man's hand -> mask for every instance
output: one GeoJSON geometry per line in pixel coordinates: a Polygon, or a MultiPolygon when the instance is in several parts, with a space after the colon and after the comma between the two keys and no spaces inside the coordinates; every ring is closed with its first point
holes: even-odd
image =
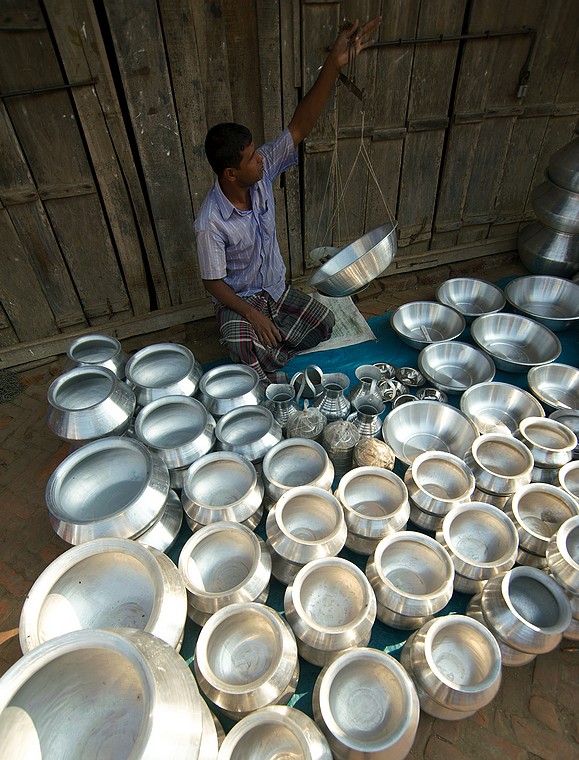
{"type": "Polygon", "coordinates": [[[351,58],[357,56],[361,51],[375,42],[370,36],[374,30],[378,27],[382,20],[381,15],[361,26],[360,28],[358,19],[351,26],[340,33],[333,45],[329,56],[334,60],[336,65],[340,68],[348,63],[351,58]]]}
{"type": "Polygon", "coordinates": [[[253,308],[247,312],[246,317],[253,327],[258,338],[265,348],[275,348],[283,339],[281,333],[269,318],[257,310],[253,308]]]}

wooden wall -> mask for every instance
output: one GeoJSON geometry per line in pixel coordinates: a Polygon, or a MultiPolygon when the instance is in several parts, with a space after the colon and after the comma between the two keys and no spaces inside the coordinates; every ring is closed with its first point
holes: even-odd
{"type": "Polygon", "coordinates": [[[363,103],[341,84],[302,150],[300,167],[287,173],[276,189],[278,238],[293,279],[302,283],[308,274],[309,252],[320,245],[344,245],[395,215],[400,227],[399,254],[390,272],[514,249],[518,227],[533,217],[528,193],[541,180],[550,155],[573,137],[579,111],[578,66],[579,3],[574,0],[232,0],[0,0],[0,369],[64,351],[72,336],[101,329],[122,338],[212,314],[197,272],[193,224],[198,208],[213,179],[202,150],[206,129],[217,121],[236,120],[249,125],[257,143],[272,138],[289,120],[298,100],[311,84],[343,19],[365,19],[383,13],[380,41],[537,28],[537,39],[526,96],[518,97],[519,74],[529,50],[530,36],[376,47],[357,59],[356,84],[365,91],[363,103]]]}

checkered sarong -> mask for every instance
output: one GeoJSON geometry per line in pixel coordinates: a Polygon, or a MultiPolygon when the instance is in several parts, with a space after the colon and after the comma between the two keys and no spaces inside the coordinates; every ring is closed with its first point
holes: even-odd
{"type": "Polygon", "coordinates": [[[221,337],[221,342],[228,350],[232,361],[252,366],[258,373],[261,379],[266,382],[280,382],[287,381],[284,373],[279,371],[294,355],[300,351],[312,348],[330,337],[335,320],[331,310],[313,297],[289,286],[277,303],[264,291],[242,299],[265,315],[273,322],[283,336],[283,340],[274,348],[266,348],[257,337],[251,324],[236,312],[218,304],[216,308],[216,315],[221,337]]]}

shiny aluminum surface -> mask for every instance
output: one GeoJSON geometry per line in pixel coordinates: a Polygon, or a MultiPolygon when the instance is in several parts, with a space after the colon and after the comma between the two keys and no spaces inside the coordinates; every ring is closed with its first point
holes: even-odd
{"type": "Polygon", "coordinates": [[[428,450],[445,451],[462,458],[470,448],[478,433],[473,423],[461,412],[452,406],[434,401],[419,401],[409,404],[405,404],[391,411],[384,420],[382,431],[383,439],[394,451],[397,457],[406,464],[411,464],[418,455],[428,450]]]}
{"type": "Polygon", "coordinates": [[[542,275],[528,275],[511,280],[505,287],[505,297],[514,308],[516,313],[522,314],[531,318],[556,332],[566,329],[575,324],[579,321],[579,285],[565,278],[542,275]]]}
{"type": "Polygon", "coordinates": [[[215,430],[217,450],[231,451],[242,455],[253,462],[259,462],[271,448],[282,439],[282,430],[279,424],[275,421],[271,412],[265,406],[242,406],[232,410],[219,419],[215,430]]]}
{"type": "Polygon", "coordinates": [[[188,348],[179,344],[169,343],[159,343],[150,345],[137,351],[128,361],[125,368],[127,383],[135,390],[138,406],[144,406],[160,397],[176,395],[192,396],[196,393],[202,373],[202,368],[196,361],[194,356],[188,348]]]}
{"type": "Polygon", "coordinates": [[[290,627],[278,613],[263,604],[244,602],[228,606],[217,611],[202,628],[195,648],[194,669],[199,686],[208,699],[220,708],[227,716],[237,721],[257,709],[274,704],[287,704],[296,689],[299,672],[297,645],[290,627]]]}
{"type": "Polygon", "coordinates": [[[539,221],[535,221],[523,228],[518,235],[518,249],[520,258],[525,268],[534,274],[540,274],[572,278],[579,270],[579,261],[576,254],[579,238],[577,234],[565,233],[545,225],[539,221]]]}
{"type": "Polygon", "coordinates": [[[272,758],[286,758],[290,760],[332,760],[332,754],[328,743],[321,730],[312,719],[299,709],[278,705],[274,705],[257,710],[236,723],[225,738],[219,752],[219,760],[272,760],[272,758]]]}
{"type": "Polygon", "coordinates": [[[494,377],[496,370],[494,363],[487,354],[469,344],[457,341],[434,343],[422,349],[418,357],[418,365],[421,371],[431,384],[448,394],[460,394],[476,384],[490,382],[494,377]]]}
{"type": "Polygon", "coordinates": [[[137,542],[156,549],[162,552],[166,552],[172,547],[178,536],[183,520],[184,514],[180,498],[172,488],[168,494],[166,502],[158,520],[149,528],[134,539],[137,542]]]}
{"type": "Polygon", "coordinates": [[[556,360],[562,351],[559,339],[550,329],[527,317],[514,314],[499,313],[476,317],[471,326],[471,337],[478,346],[490,355],[498,369],[506,372],[521,373],[536,365],[547,364],[556,360]]]}
{"type": "Polygon", "coordinates": [[[573,459],[575,460],[579,459],[579,409],[574,410],[566,409],[559,409],[549,414],[549,418],[554,419],[563,424],[571,430],[578,439],[578,444],[573,452],[573,459]]]}
{"type": "Polygon", "coordinates": [[[361,365],[356,368],[354,373],[356,378],[359,382],[351,388],[348,394],[349,399],[352,405],[359,396],[375,395],[380,396],[380,392],[378,388],[378,383],[384,379],[383,374],[379,367],[371,364],[361,365]]]}
{"type": "MultiPolygon", "coordinates": [[[[238,522],[246,527],[251,531],[255,531],[261,520],[265,508],[261,505],[257,510],[246,519],[238,522]]],[[[206,526],[205,524],[198,522],[191,518],[185,512],[185,520],[192,533],[194,533],[206,526]]],[[[214,524],[219,521],[220,515],[219,514],[215,515],[217,519],[207,524],[214,524]]]]}
{"type": "Polygon", "coordinates": [[[346,394],[350,384],[350,380],[346,374],[338,372],[323,375],[322,382],[322,391],[314,400],[314,405],[325,418],[328,423],[346,418],[350,412],[351,408],[351,403],[346,394]]]}
{"type": "Polygon", "coordinates": [[[262,475],[266,492],[273,501],[277,501],[283,493],[296,486],[316,486],[327,490],[331,488],[334,476],[334,468],[324,448],[318,443],[312,440],[303,438],[293,438],[285,440],[281,440],[266,453],[262,463],[262,475]]]}
{"type": "Polygon", "coordinates": [[[449,554],[435,539],[421,533],[410,531],[400,531],[381,540],[366,566],[366,574],[374,590],[378,602],[393,611],[407,615],[416,616],[431,615],[441,610],[451,598],[453,589],[454,568],[449,554]]]}
{"type": "Polygon", "coordinates": [[[235,522],[219,522],[201,528],[188,539],[179,555],[179,570],[184,580],[190,604],[202,611],[211,614],[225,606],[239,602],[253,602],[268,589],[271,573],[271,557],[263,541],[247,527],[235,522]]]}
{"type": "Polygon", "coordinates": [[[488,433],[513,434],[517,431],[520,423],[524,418],[532,416],[546,416],[543,408],[537,399],[528,392],[508,383],[501,382],[479,383],[465,391],[460,400],[460,408],[473,422],[481,434],[488,433]]]}
{"type": "Polygon", "coordinates": [[[579,461],[571,461],[558,470],[558,485],[575,498],[579,503],[579,461]]]}
{"type": "Polygon", "coordinates": [[[411,501],[418,507],[424,511],[441,517],[456,505],[470,500],[475,486],[475,479],[469,467],[457,456],[446,452],[432,451],[426,451],[415,458],[411,465],[406,471],[404,478],[411,501]]]}
{"type": "Polygon", "coordinates": [[[425,377],[416,369],[412,367],[398,367],[395,374],[397,379],[408,387],[415,388],[425,385],[425,377]]]}
{"type": "MultiPolygon", "coordinates": [[[[520,667],[528,664],[534,660],[536,656],[535,654],[522,652],[511,647],[500,639],[492,629],[488,629],[495,635],[501,654],[501,662],[504,667],[520,667]]],[[[482,611],[481,598],[481,593],[477,593],[471,599],[467,607],[466,614],[487,627],[489,627],[482,611]]]]}
{"type": "Polygon", "coordinates": [[[437,288],[435,296],[437,301],[456,310],[464,316],[468,325],[475,318],[483,314],[494,313],[502,310],[505,306],[506,301],[502,290],[498,287],[489,282],[479,279],[467,277],[459,277],[446,280],[437,288]]]}
{"type": "Polygon", "coordinates": [[[492,576],[510,569],[515,564],[519,543],[518,535],[514,524],[506,514],[494,506],[480,502],[471,502],[452,509],[445,517],[441,529],[436,535],[436,539],[448,551],[457,574],[473,581],[486,581],[492,576]]]}
{"type": "Polygon", "coordinates": [[[531,194],[531,205],[538,220],[556,230],[573,234],[579,233],[579,193],[564,189],[547,179],[534,188],[531,194]]]}
{"type": "Polygon", "coordinates": [[[321,667],[325,666],[340,652],[350,647],[367,646],[376,616],[376,600],[374,592],[362,570],[348,560],[336,557],[330,557],[309,562],[298,572],[292,584],[287,587],[284,597],[285,616],[296,637],[299,653],[305,660],[321,667]]]}
{"type": "Polygon", "coordinates": [[[379,541],[385,536],[403,529],[408,521],[410,508],[406,486],[400,477],[394,473],[380,467],[370,466],[363,466],[352,469],[341,477],[335,494],[343,508],[348,532],[346,547],[364,554],[371,554],[379,541]]]}
{"type": "Polygon", "coordinates": [[[411,499],[411,504],[409,520],[412,525],[419,527],[428,532],[434,533],[441,528],[443,517],[442,515],[435,515],[420,509],[411,499]]]}
{"type": "Polygon", "coordinates": [[[550,412],[557,409],[568,411],[579,410],[579,369],[570,365],[558,363],[553,363],[548,365],[533,368],[528,372],[527,379],[529,387],[534,394],[550,412]]]}
{"type": "Polygon", "coordinates": [[[390,222],[367,233],[337,253],[311,276],[307,283],[324,295],[334,297],[348,296],[357,292],[386,270],[396,255],[398,246],[397,233],[397,223],[390,222]]]}
{"type": "Polygon", "coordinates": [[[385,406],[381,398],[372,394],[362,396],[358,395],[352,405],[354,412],[347,418],[358,430],[362,438],[377,438],[381,437],[382,420],[381,416],[384,412],[385,406]]]}
{"type": "Polygon", "coordinates": [[[417,301],[401,305],[393,312],[390,322],[392,328],[401,340],[411,347],[420,350],[430,343],[453,340],[464,332],[466,325],[464,317],[452,308],[433,301],[417,301]]]}
{"type": "Polygon", "coordinates": [[[46,642],[21,658],[0,680],[0,733],[2,737],[2,755],[5,760],[41,757],[46,760],[73,760],[77,758],[108,757],[118,760],[154,760],[165,755],[175,760],[190,760],[199,756],[202,724],[201,701],[194,678],[183,658],[171,647],[145,631],[121,629],[117,631],[85,630],[72,632],[46,642]]]}
{"type": "Polygon", "coordinates": [[[564,522],[575,515],[579,514],[579,505],[574,498],[563,490],[555,486],[547,484],[532,483],[517,490],[505,508],[505,512],[513,521],[519,534],[520,547],[525,550],[541,556],[545,556],[547,546],[551,538],[564,522]]]}
{"type": "Polygon", "coordinates": [[[518,566],[489,580],[485,585],[481,597],[481,606],[488,625],[495,635],[514,649],[532,654],[543,654],[552,650],[558,646],[564,632],[571,622],[571,609],[569,601],[563,589],[546,573],[534,567],[518,566]]]}
{"type": "Polygon", "coordinates": [[[579,193],[579,139],[576,135],[572,140],[564,145],[552,154],[549,159],[548,170],[548,176],[550,180],[561,188],[572,192],[579,193]]]}
{"type": "Polygon", "coordinates": [[[560,467],[572,460],[573,452],[578,442],[574,433],[565,425],[552,418],[538,418],[530,417],[521,421],[517,435],[529,449],[536,465],[542,467],[560,467]]]}
{"type": "Polygon", "coordinates": [[[123,351],[120,342],[112,336],[101,334],[91,334],[82,336],[72,340],[66,351],[68,359],[66,369],[75,366],[85,365],[105,367],[111,371],[121,380],[125,378],[125,366],[129,356],[123,351]]]}
{"type": "Polygon", "coordinates": [[[169,473],[166,465],[140,442],[130,438],[112,437],[90,442],[66,457],[54,470],[47,483],[45,497],[51,523],[56,533],[68,543],[77,544],[96,538],[108,537],[131,538],[145,531],[155,523],[164,508],[169,490],[169,473]]]}
{"type": "Polygon", "coordinates": [[[201,457],[190,466],[184,478],[181,499],[186,515],[192,520],[203,525],[224,520],[239,522],[244,522],[257,512],[262,503],[264,491],[262,480],[258,476],[254,465],[242,455],[234,452],[212,452],[201,457]]]}
{"type": "Polygon", "coordinates": [[[24,653],[62,634],[86,628],[134,628],[146,630],[176,648],[182,634],[186,616],[186,596],[184,584],[173,562],[161,552],[127,539],[104,538],[94,540],[72,548],[62,554],[45,569],[34,583],[23,606],[20,621],[20,645],[24,653]]]}
{"type": "Polygon", "coordinates": [[[547,571],[547,565],[546,556],[533,553],[526,550],[520,547],[517,557],[517,564],[536,568],[547,571]]]}
{"type": "Polygon", "coordinates": [[[531,476],[531,482],[536,483],[545,483],[553,485],[559,485],[558,475],[560,467],[551,468],[535,466],[532,471],[531,476]]]}
{"type": "Polygon", "coordinates": [[[478,488],[490,493],[500,496],[506,496],[513,493],[519,488],[531,482],[532,472],[534,465],[533,456],[525,444],[510,435],[488,433],[478,437],[473,443],[471,450],[465,454],[465,462],[473,472],[478,488]]]}
{"type": "Polygon", "coordinates": [[[343,653],[321,671],[314,685],[313,698],[314,717],[328,739],[334,758],[340,760],[363,758],[370,760],[401,760],[407,756],[414,742],[419,722],[419,704],[417,694],[410,678],[401,665],[391,656],[376,649],[364,648],[354,648],[343,653]]]}
{"type": "Polygon", "coordinates": [[[199,383],[198,398],[216,419],[241,406],[257,405],[262,401],[263,393],[257,372],[250,366],[238,364],[227,364],[210,369],[204,374],[199,383]]]}
{"type": "Polygon", "coordinates": [[[436,388],[430,387],[422,387],[417,390],[416,395],[417,400],[429,400],[436,401],[442,403],[447,403],[448,399],[447,395],[442,391],[436,388]]]}
{"type": "Polygon", "coordinates": [[[546,551],[546,557],[549,571],[558,583],[575,596],[579,596],[579,515],[575,515],[564,522],[550,539],[546,551]]]}
{"type": "Polygon", "coordinates": [[[265,393],[266,399],[264,404],[272,413],[275,420],[285,432],[289,419],[299,413],[299,408],[295,398],[296,394],[292,384],[275,384],[273,383],[267,386],[265,393]]]}
{"type": "Polygon", "coordinates": [[[56,378],[49,387],[47,424],[52,433],[60,438],[73,442],[87,441],[108,436],[122,435],[129,428],[136,403],[135,395],[131,389],[111,371],[105,367],[83,365],[71,369],[56,378]]]}
{"type": "MultiPolygon", "coordinates": [[[[497,694],[501,681],[501,655],[496,639],[486,627],[474,619],[463,615],[451,615],[429,621],[404,644],[405,656],[403,662],[408,663],[412,677],[421,688],[436,704],[458,713],[470,713],[488,704],[497,694]]],[[[429,712],[429,705],[421,700],[422,709],[429,712]]]]}
{"type": "Polygon", "coordinates": [[[146,405],[138,413],[135,422],[135,436],[154,451],[167,465],[169,469],[178,469],[189,465],[194,461],[211,450],[215,442],[215,421],[200,402],[196,399],[185,396],[165,396],[146,405]]]}
{"type": "Polygon", "coordinates": [[[499,509],[503,509],[510,499],[511,495],[502,496],[495,494],[486,492],[480,489],[475,487],[472,496],[472,500],[490,504],[499,508],[499,509]]]}

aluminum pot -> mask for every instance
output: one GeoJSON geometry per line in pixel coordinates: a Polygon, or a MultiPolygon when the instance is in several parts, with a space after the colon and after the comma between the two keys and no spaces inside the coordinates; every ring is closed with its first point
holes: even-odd
{"type": "MultiPolygon", "coordinates": [[[[508,667],[521,667],[528,664],[534,660],[536,656],[535,654],[522,652],[511,647],[499,638],[495,631],[490,629],[497,641],[501,654],[501,661],[503,666],[508,667]]],[[[466,609],[466,614],[487,627],[489,627],[482,611],[481,598],[481,593],[479,592],[472,597],[466,609]]]]}
{"type": "Polygon", "coordinates": [[[480,436],[473,443],[470,451],[465,454],[465,462],[472,471],[476,480],[476,484],[479,489],[501,496],[506,496],[513,493],[519,488],[530,483],[534,464],[533,457],[531,453],[524,443],[508,435],[488,433],[480,436]]]}
{"type": "Polygon", "coordinates": [[[579,233],[579,193],[564,189],[547,179],[534,188],[531,194],[531,205],[539,221],[548,226],[558,231],[573,234],[579,233]]]}
{"type": "Polygon", "coordinates": [[[518,249],[520,258],[525,268],[534,274],[540,274],[572,278],[579,270],[579,262],[576,253],[579,242],[579,235],[562,232],[545,225],[539,221],[535,221],[525,227],[518,233],[518,249]]]}
{"type": "Polygon", "coordinates": [[[162,552],[166,552],[172,547],[178,536],[183,520],[183,510],[180,498],[174,490],[170,490],[164,507],[158,520],[149,528],[134,539],[139,543],[157,549],[162,552]]]}
{"type": "Polygon", "coordinates": [[[490,504],[501,509],[503,509],[509,501],[510,495],[503,496],[483,491],[481,488],[475,488],[472,495],[472,501],[477,501],[490,504]]]}
{"type": "Polygon", "coordinates": [[[334,476],[334,468],[324,448],[318,442],[305,438],[292,438],[276,443],[266,454],[262,463],[262,474],[266,494],[275,502],[288,490],[297,486],[316,486],[327,490],[331,488],[334,476]]]}
{"type": "Polygon", "coordinates": [[[136,404],[135,393],[110,370],[103,367],[81,366],[71,369],[56,378],[49,387],[48,392],[49,409],[47,419],[48,426],[52,433],[62,439],[73,442],[83,442],[109,436],[120,436],[128,430],[136,404]]]}
{"type": "Polygon", "coordinates": [[[538,417],[529,417],[520,423],[517,435],[530,450],[536,465],[542,467],[561,467],[572,459],[573,451],[577,445],[577,436],[566,426],[554,419],[538,417]]]}
{"type": "Polygon", "coordinates": [[[562,467],[558,471],[558,485],[564,490],[571,495],[579,502],[579,461],[572,461],[562,467]]]}
{"type": "Polygon", "coordinates": [[[336,760],[401,760],[407,756],[414,742],[419,722],[419,704],[417,694],[410,678],[401,665],[391,656],[379,650],[367,648],[355,648],[343,652],[321,671],[315,683],[312,697],[314,717],[324,732],[336,760]]]}
{"type": "Polygon", "coordinates": [[[574,595],[579,596],[579,515],[575,515],[564,522],[552,536],[547,546],[546,556],[549,572],[561,586],[574,595]]]}
{"type": "Polygon", "coordinates": [[[453,592],[454,568],[448,552],[433,538],[414,531],[400,531],[381,540],[366,566],[366,574],[374,590],[378,603],[378,617],[387,624],[391,623],[384,618],[384,612],[390,610],[395,613],[400,613],[410,618],[430,616],[443,609],[450,599],[453,592]]]}
{"type": "Polygon", "coordinates": [[[326,665],[339,653],[351,647],[366,646],[369,642],[376,615],[376,600],[374,592],[362,570],[346,559],[331,557],[308,562],[298,573],[292,584],[287,587],[284,598],[285,616],[296,637],[299,654],[310,663],[322,667],[326,665]]]}
{"type": "Polygon", "coordinates": [[[543,654],[553,650],[558,646],[571,621],[571,609],[569,601],[563,589],[546,573],[534,567],[519,566],[494,577],[486,583],[481,595],[481,606],[488,625],[495,635],[514,649],[532,654],[543,654]]]}
{"type": "Polygon", "coordinates": [[[188,466],[194,461],[211,450],[215,442],[215,421],[198,400],[185,396],[164,396],[144,406],[137,415],[135,422],[135,436],[156,453],[167,465],[171,470],[188,466]]]}
{"type": "Polygon", "coordinates": [[[410,523],[426,531],[433,533],[441,529],[443,519],[443,515],[435,515],[428,512],[424,511],[418,507],[411,501],[410,515],[409,519],[410,523]]]}
{"type": "Polygon", "coordinates": [[[579,514],[579,505],[575,499],[560,488],[548,484],[532,483],[517,491],[505,508],[505,512],[514,523],[519,535],[520,549],[545,557],[548,543],[553,535],[565,521],[574,516],[579,514]]]}
{"type": "Polygon", "coordinates": [[[231,451],[242,455],[253,462],[261,462],[267,452],[282,439],[282,430],[280,426],[274,419],[270,410],[262,406],[242,406],[227,413],[219,419],[215,430],[217,450],[231,451]]]}
{"type": "Polygon", "coordinates": [[[201,366],[197,363],[193,354],[188,348],[179,344],[169,343],[160,343],[148,346],[136,352],[128,361],[125,368],[127,383],[134,389],[137,399],[137,404],[142,407],[160,397],[176,395],[192,396],[196,393],[200,379],[203,373],[201,366]]]}
{"type": "Polygon", "coordinates": [[[199,381],[198,398],[206,408],[216,419],[241,406],[258,405],[263,399],[263,390],[257,372],[250,366],[238,364],[226,364],[208,370],[199,381]]]}
{"type": "Polygon", "coordinates": [[[91,442],[66,457],[57,467],[48,480],[45,496],[51,523],[56,533],[68,543],[76,544],[102,537],[131,538],[142,533],[154,524],[164,509],[169,491],[169,472],[164,462],[139,441],[130,438],[112,437],[91,442]]]}
{"type": "Polygon", "coordinates": [[[447,452],[437,451],[426,451],[415,458],[411,465],[406,471],[404,478],[411,501],[422,510],[433,515],[442,516],[458,504],[469,501],[475,486],[475,479],[470,469],[459,457],[447,452]]]}
{"type": "Polygon", "coordinates": [[[500,688],[501,678],[501,655],[496,639],[484,625],[466,615],[453,615],[434,619],[428,622],[409,638],[402,649],[401,660],[419,689],[418,693],[422,710],[438,718],[459,720],[469,716],[492,701],[500,688]]]}
{"type": "Polygon", "coordinates": [[[381,467],[363,466],[349,471],[340,480],[335,494],[343,508],[348,532],[346,540],[346,547],[358,553],[368,555],[372,553],[381,539],[404,528],[408,520],[410,511],[407,488],[399,476],[381,467]]]}
{"type": "MultiPolygon", "coordinates": [[[[247,520],[239,521],[239,524],[244,526],[250,530],[255,531],[259,524],[263,516],[264,510],[263,506],[260,506],[247,520]]],[[[191,518],[185,513],[185,520],[192,533],[194,533],[207,526],[205,524],[197,522],[191,518]]],[[[214,522],[207,524],[216,524],[215,520],[214,522]]]]}
{"type": "Polygon", "coordinates": [[[548,176],[550,180],[561,188],[575,193],[579,193],[579,139],[576,135],[572,140],[564,145],[552,154],[549,159],[548,170],[548,176]]]}
{"type": "Polygon", "coordinates": [[[219,760],[269,760],[273,757],[299,758],[305,760],[332,760],[332,754],[328,743],[322,732],[313,720],[302,711],[292,707],[273,705],[255,711],[236,723],[224,739],[219,752],[219,760]]]}
{"type": "Polygon", "coordinates": [[[112,336],[101,334],[89,334],[74,339],[69,345],[66,352],[68,358],[65,366],[67,370],[76,366],[88,365],[92,367],[101,366],[111,371],[122,381],[125,377],[125,366],[129,357],[122,349],[120,342],[112,336]]]}
{"type": "Polygon", "coordinates": [[[212,452],[200,458],[190,466],[183,480],[183,489],[181,497],[186,516],[197,523],[204,525],[224,520],[239,522],[244,522],[258,511],[262,503],[264,491],[262,480],[258,475],[254,465],[242,455],[234,452],[212,452]]]}
{"type": "Polygon", "coordinates": [[[76,546],[63,553],[44,570],[31,588],[23,606],[20,619],[20,643],[23,654],[49,640],[72,631],[87,628],[137,628],[151,633],[176,648],[182,635],[186,616],[186,596],[184,584],[173,562],[163,553],[127,539],[102,538],[76,546]]]}
{"type": "Polygon", "coordinates": [[[267,543],[272,551],[272,574],[281,582],[287,584],[293,580],[301,567],[312,560],[335,556],[340,552],[346,541],[347,529],[341,504],[336,497],[323,489],[311,486],[298,486],[283,494],[269,513],[266,520],[267,543]]]}
{"type": "Polygon", "coordinates": [[[187,591],[189,606],[209,615],[228,605],[240,602],[253,602],[267,597],[271,573],[271,557],[263,541],[248,528],[238,523],[225,521],[205,526],[188,539],[180,553],[178,563],[187,591]]]}
{"type": "Polygon", "coordinates": [[[486,581],[492,576],[510,569],[515,564],[519,543],[518,534],[513,523],[506,514],[494,506],[478,502],[471,502],[452,509],[444,518],[441,529],[436,535],[436,539],[448,552],[452,560],[456,573],[474,581],[486,581]]]}
{"type": "Polygon", "coordinates": [[[50,640],[23,656],[0,680],[0,733],[2,737],[2,755],[5,760],[16,760],[41,756],[47,760],[88,757],[138,758],[142,760],[153,760],[165,755],[176,760],[189,760],[199,757],[202,731],[201,699],[192,673],[184,660],[174,649],[151,634],[143,631],[121,629],[117,631],[99,630],[83,630],[71,632],[50,640]]]}
{"type": "Polygon", "coordinates": [[[290,627],[278,613],[263,604],[244,602],[230,605],[217,611],[202,628],[195,648],[194,667],[197,681],[205,696],[229,718],[239,720],[257,709],[275,704],[287,704],[295,691],[299,674],[297,645],[290,627]]]}

